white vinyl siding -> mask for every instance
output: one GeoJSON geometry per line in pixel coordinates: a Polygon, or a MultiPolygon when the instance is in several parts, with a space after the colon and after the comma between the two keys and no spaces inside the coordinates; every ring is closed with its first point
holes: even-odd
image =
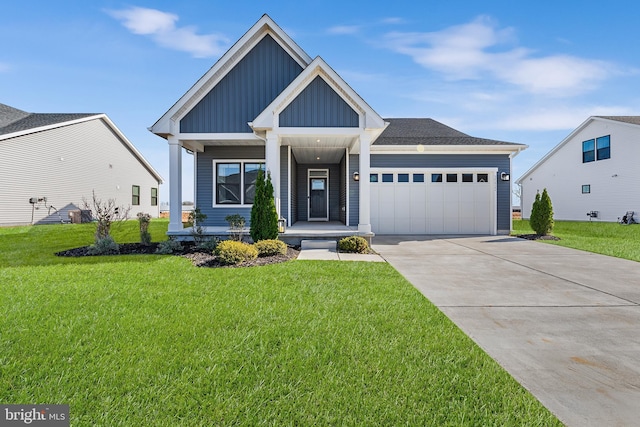
{"type": "MultiPolygon", "coordinates": [[[[131,205],[132,185],[140,185],[141,195],[150,194],[151,188],[157,188],[159,183],[132,153],[105,122],[98,118],[88,121],[21,136],[0,141],[0,156],[3,160],[3,166],[0,170],[0,225],[30,224],[32,215],[32,206],[29,202],[30,197],[47,197],[47,205],[60,210],[70,206],[81,207],[83,198],[90,200],[93,192],[102,200],[115,199],[117,204],[127,207],[131,205]]],[[[150,213],[154,218],[159,215],[159,206],[152,206],[150,197],[140,197],[140,205],[132,208],[129,215],[134,219],[138,212],[150,213]]],[[[35,223],[54,212],[41,205],[33,211],[35,223]]],[[[62,217],[66,222],[70,219],[64,210],[62,217]]]]}

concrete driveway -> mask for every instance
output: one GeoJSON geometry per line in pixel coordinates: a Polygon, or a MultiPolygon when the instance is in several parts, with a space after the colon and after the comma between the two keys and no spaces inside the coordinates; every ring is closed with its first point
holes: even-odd
{"type": "Polygon", "coordinates": [[[504,236],[474,237],[394,236],[375,236],[372,247],[562,421],[569,426],[640,426],[640,263],[504,236]]]}

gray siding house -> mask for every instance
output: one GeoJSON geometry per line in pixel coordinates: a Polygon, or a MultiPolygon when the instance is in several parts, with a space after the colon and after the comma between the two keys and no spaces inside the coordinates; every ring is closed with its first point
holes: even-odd
{"type": "Polygon", "coordinates": [[[320,57],[310,58],[267,14],[246,33],[149,130],[168,141],[170,161],[170,234],[184,234],[180,215],[182,178],[181,157],[185,149],[195,155],[195,204],[208,216],[204,226],[226,227],[225,216],[237,213],[249,219],[257,169],[269,170],[273,184],[276,207],[289,226],[302,222],[337,222],[355,229],[359,234],[489,234],[508,233],[511,228],[511,161],[526,145],[472,137],[429,118],[383,119],[320,57]]]}
{"type": "Polygon", "coordinates": [[[146,212],[155,217],[159,216],[158,191],[162,178],[118,129],[105,114],[51,114],[29,113],[0,103],[0,157],[2,164],[0,171],[0,225],[18,225],[69,222],[69,211],[82,208],[83,199],[91,200],[93,190],[97,197],[103,200],[114,198],[118,205],[131,206],[130,215],[135,216],[139,212],[146,212]]]}

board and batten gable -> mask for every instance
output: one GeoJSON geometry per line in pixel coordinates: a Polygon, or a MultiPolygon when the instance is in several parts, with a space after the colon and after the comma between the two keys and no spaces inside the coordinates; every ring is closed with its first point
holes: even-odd
{"type": "MultiPolygon", "coordinates": [[[[444,169],[467,168],[493,168],[510,173],[510,159],[508,154],[380,154],[371,153],[371,168],[388,168],[392,170],[400,168],[440,168],[444,169]]],[[[506,233],[510,231],[511,227],[511,188],[508,181],[502,181],[496,178],[497,186],[497,219],[497,229],[499,233],[506,233]]]]}
{"type": "Polygon", "coordinates": [[[268,33],[241,61],[237,63],[221,81],[180,120],[180,132],[185,133],[253,133],[248,123],[261,113],[270,102],[284,90],[302,71],[301,67],[268,33]]]}
{"type": "Polygon", "coordinates": [[[611,222],[616,221],[628,211],[640,212],[640,171],[637,166],[640,155],[640,126],[611,120],[595,118],[565,140],[540,163],[518,180],[522,187],[522,214],[525,219],[530,218],[532,205],[537,192],[541,193],[546,188],[551,199],[556,220],[568,220],[589,221],[588,212],[598,211],[597,220],[611,222]],[[582,154],[582,142],[607,135],[610,136],[610,158],[583,163],[582,154]],[[589,193],[583,193],[583,186],[588,186],[589,193]]]}
{"type": "Polygon", "coordinates": [[[52,222],[69,221],[68,210],[82,208],[83,199],[91,200],[93,191],[101,200],[115,199],[117,205],[128,206],[132,205],[132,185],[140,186],[140,206],[131,206],[130,217],[134,218],[138,212],[150,213],[154,217],[159,216],[159,204],[151,206],[151,188],[159,188],[159,182],[152,172],[145,168],[119,136],[100,117],[89,120],[22,135],[0,141],[0,158],[8,159],[0,170],[2,185],[0,201],[0,225],[30,224],[32,220],[36,223],[41,221],[52,222]],[[34,211],[28,200],[32,197],[47,197],[47,205],[61,211],[59,216],[42,203],[34,211]]]}

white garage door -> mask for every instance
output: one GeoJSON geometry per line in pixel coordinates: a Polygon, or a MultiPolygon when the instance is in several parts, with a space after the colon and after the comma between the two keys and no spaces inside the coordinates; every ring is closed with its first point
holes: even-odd
{"type": "Polygon", "coordinates": [[[496,234],[496,169],[413,169],[409,170],[393,169],[372,169],[370,182],[371,200],[371,216],[372,232],[379,234],[496,234]]]}

